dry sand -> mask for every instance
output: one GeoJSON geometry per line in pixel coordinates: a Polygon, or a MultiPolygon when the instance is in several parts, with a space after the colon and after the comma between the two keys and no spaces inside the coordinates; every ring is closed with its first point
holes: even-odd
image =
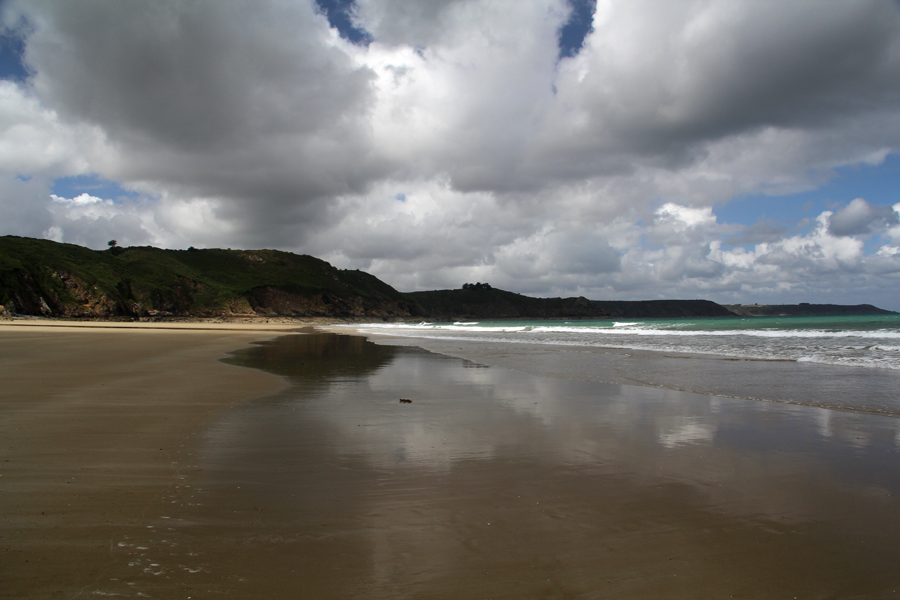
{"type": "Polygon", "coordinates": [[[182,480],[195,437],[216,412],[246,399],[276,391],[284,385],[280,378],[258,371],[226,365],[215,360],[228,351],[296,329],[284,323],[227,325],[187,324],[70,323],[39,321],[0,322],[0,572],[0,598],[68,598],[91,595],[91,587],[106,576],[105,569],[133,528],[146,528],[158,515],[163,498],[182,480]]]}

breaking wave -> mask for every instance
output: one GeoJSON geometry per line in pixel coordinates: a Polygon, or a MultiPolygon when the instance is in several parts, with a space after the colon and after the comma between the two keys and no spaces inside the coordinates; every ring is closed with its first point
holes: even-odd
{"type": "Polygon", "coordinates": [[[430,323],[377,323],[351,326],[364,333],[417,338],[485,342],[580,346],[708,355],[732,359],[794,361],[871,368],[900,369],[900,315],[857,317],[789,317],[767,318],[656,319],[620,321],[527,321],[430,323]]]}

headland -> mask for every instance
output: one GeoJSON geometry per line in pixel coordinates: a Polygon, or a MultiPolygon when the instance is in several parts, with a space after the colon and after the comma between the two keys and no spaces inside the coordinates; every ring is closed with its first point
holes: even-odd
{"type": "MultiPolygon", "coordinates": [[[[465,283],[458,289],[403,293],[363,271],[337,268],[318,258],[274,250],[195,249],[169,250],[150,247],[112,247],[102,252],[71,244],[5,235],[0,239],[0,317],[17,315],[73,319],[132,321],[159,321],[189,319],[212,319],[238,321],[273,318],[313,318],[397,321],[426,319],[434,321],[520,319],[684,318],[766,314],[765,307],[726,307],[704,299],[594,300],[583,297],[537,298],[494,288],[486,283],[465,283]]],[[[781,308],[779,314],[874,314],[890,312],[870,306],[801,305],[781,308]]]]}

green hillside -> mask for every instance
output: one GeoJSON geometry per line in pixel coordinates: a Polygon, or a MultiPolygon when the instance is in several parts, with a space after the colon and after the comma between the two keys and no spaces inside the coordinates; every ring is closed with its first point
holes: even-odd
{"type": "Polygon", "coordinates": [[[607,312],[586,298],[534,298],[493,288],[486,284],[467,284],[464,289],[429,291],[406,293],[407,297],[421,307],[429,317],[436,320],[449,321],[464,319],[513,319],[517,318],[536,319],[569,318],[605,318],[609,316],[607,312]]]}
{"type": "Polygon", "coordinates": [[[868,305],[849,307],[824,305],[724,307],[706,300],[601,301],[580,298],[535,298],[493,288],[487,284],[466,284],[460,289],[402,293],[364,271],[338,269],[318,258],[275,250],[192,249],[168,250],[149,247],[112,247],[101,252],[70,244],[12,236],[0,237],[0,313],[72,318],[132,318],[275,316],[395,319],[427,319],[437,321],[509,319],[606,318],[666,318],[771,314],[856,314],[887,312],[868,305]]]}
{"type": "Polygon", "coordinates": [[[102,251],[45,240],[8,236],[0,238],[0,304],[7,313],[75,318],[257,316],[308,316],[378,318],[428,318],[433,320],[467,318],[550,318],[607,317],[607,312],[585,298],[541,299],[489,288],[486,284],[467,285],[465,289],[403,294],[371,275],[357,270],[341,270],[315,257],[274,250],[237,250],[209,249],[167,250],[150,247],[115,247],[102,251]]]}
{"type": "Polygon", "coordinates": [[[76,317],[145,316],[206,316],[252,314],[403,317],[418,314],[419,309],[393,288],[370,275],[359,271],[340,270],[317,258],[274,250],[232,250],[212,249],[166,250],[149,247],[112,248],[105,251],[97,251],[70,244],[11,236],[0,237],[0,303],[18,313],[76,317]]]}
{"type": "Polygon", "coordinates": [[[735,316],[727,308],[708,300],[647,300],[645,301],[595,301],[596,305],[609,313],[613,318],[685,318],[708,317],[720,317],[735,316]]]}

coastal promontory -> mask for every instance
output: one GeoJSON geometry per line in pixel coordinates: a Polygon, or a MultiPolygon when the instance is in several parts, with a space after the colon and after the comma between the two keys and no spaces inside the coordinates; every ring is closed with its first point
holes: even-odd
{"type": "Polygon", "coordinates": [[[114,240],[101,252],[72,244],[5,235],[0,238],[0,316],[35,316],[77,319],[135,319],[303,317],[350,319],[405,320],[425,319],[437,321],[519,319],[684,318],[744,316],[890,314],[871,305],[844,306],[827,304],[773,305],[721,305],[708,300],[592,300],[584,297],[536,298],[495,288],[485,283],[467,283],[456,289],[402,293],[369,273],[337,268],[319,258],[276,250],[199,249],[173,250],[145,246],[121,248],[114,240]]]}

